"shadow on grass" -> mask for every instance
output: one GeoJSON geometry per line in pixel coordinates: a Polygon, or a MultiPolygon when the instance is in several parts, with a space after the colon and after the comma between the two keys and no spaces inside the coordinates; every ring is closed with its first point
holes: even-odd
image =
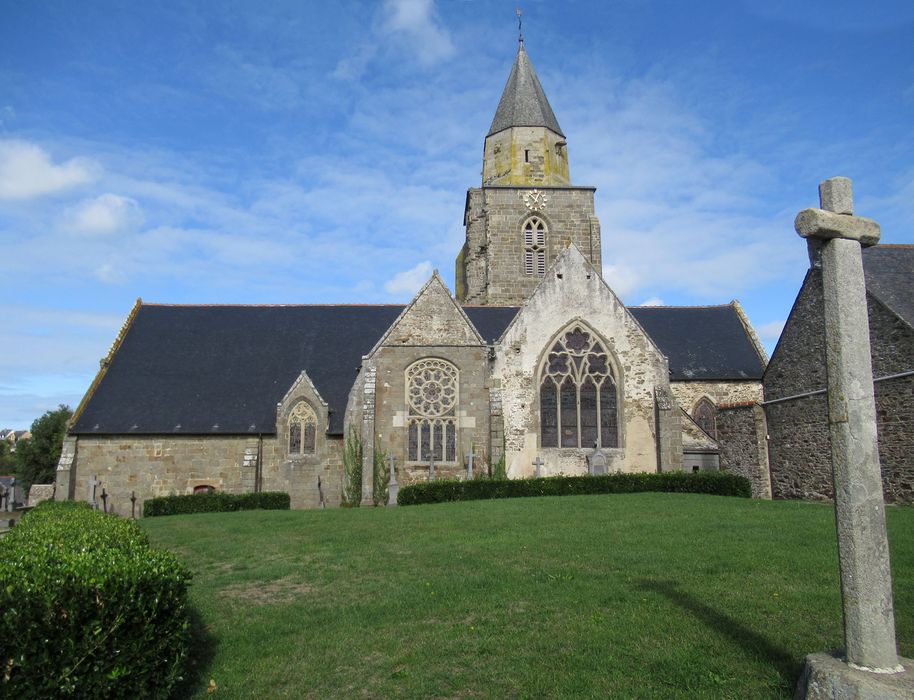
{"type": "Polygon", "coordinates": [[[174,688],[173,698],[188,698],[208,687],[209,677],[208,671],[216,652],[216,641],[209,633],[205,622],[197,610],[191,606],[188,610],[188,617],[190,624],[189,652],[185,667],[182,681],[174,688]]]}
{"type": "Polygon", "coordinates": [[[769,661],[784,681],[785,687],[793,687],[798,679],[803,667],[802,661],[797,661],[788,650],[776,646],[768,638],[737,620],[719,611],[700,600],[682,591],[672,581],[660,581],[643,579],[637,583],[642,590],[658,593],[690,613],[708,627],[731,640],[747,654],[769,661]]]}

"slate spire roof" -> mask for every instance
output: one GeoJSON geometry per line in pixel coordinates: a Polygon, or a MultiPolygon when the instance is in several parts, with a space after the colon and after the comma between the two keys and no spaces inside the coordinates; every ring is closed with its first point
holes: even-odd
{"type": "Polygon", "coordinates": [[[546,127],[564,137],[563,133],[549,103],[541,84],[521,40],[516,58],[487,136],[494,134],[505,129],[517,126],[525,126],[546,127]]]}

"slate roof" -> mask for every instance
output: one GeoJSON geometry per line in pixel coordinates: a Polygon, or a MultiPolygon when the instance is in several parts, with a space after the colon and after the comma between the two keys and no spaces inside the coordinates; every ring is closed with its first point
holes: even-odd
{"type": "Polygon", "coordinates": [[[720,306],[675,307],[629,307],[629,310],[669,360],[670,376],[671,381],[761,379],[764,365],[734,306],[729,304],[720,306]]]}
{"type": "Polygon", "coordinates": [[[889,244],[869,247],[863,250],[863,263],[867,290],[900,318],[910,325],[914,327],[914,245],[904,244],[889,244]]]}
{"type": "MultiPolygon", "coordinates": [[[[345,407],[363,355],[367,354],[405,307],[400,305],[358,306],[175,306],[141,304],[106,371],[70,431],[74,434],[274,434],[276,406],[303,369],[331,409],[329,434],[342,435],[345,407]]],[[[671,379],[759,379],[763,368],[734,308],[727,307],[635,307],[630,310],[670,360],[671,379]]],[[[487,343],[497,340],[518,311],[517,307],[470,307],[464,309],[487,343]]]]}
{"type": "Polygon", "coordinates": [[[539,126],[546,127],[560,135],[564,136],[522,42],[521,41],[517,55],[487,136],[514,126],[539,126]]]}

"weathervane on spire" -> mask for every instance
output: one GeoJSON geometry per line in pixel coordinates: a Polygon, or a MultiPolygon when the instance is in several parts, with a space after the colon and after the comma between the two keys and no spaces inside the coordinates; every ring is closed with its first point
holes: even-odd
{"type": "Polygon", "coordinates": [[[523,45],[522,22],[522,13],[523,15],[522,9],[518,7],[515,12],[518,19],[519,43],[523,45]]]}

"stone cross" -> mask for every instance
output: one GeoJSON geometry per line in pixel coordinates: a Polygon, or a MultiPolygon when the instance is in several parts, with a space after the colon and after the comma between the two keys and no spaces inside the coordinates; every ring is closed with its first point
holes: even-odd
{"type": "Polygon", "coordinates": [[[319,504],[322,509],[325,508],[325,502],[323,493],[322,488],[321,478],[318,474],[317,482],[317,486],[319,498],[319,504]]]}
{"type": "Polygon", "coordinates": [[[135,495],[135,491],[132,491],[130,500],[131,502],[131,519],[135,519],[135,507],[136,501],[137,499],[135,495]]]}
{"type": "Polygon", "coordinates": [[[474,454],[471,446],[469,451],[467,455],[467,467],[466,478],[468,481],[473,479],[474,454]]]}
{"type": "Polygon", "coordinates": [[[534,460],[533,465],[535,469],[535,478],[541,478],[542,471],[542,467],[544,463],[541,457],[538,454],[536,460],[534,460]]]}
{"type": "Polygon", "coordinates": [[[96,497],[96,490],[99,483],[97,476],[93,475],[90,479],[88,483],[90,491],[90,502],[93,508],[96,509],[98,508],[96,497]]]}
{"type": "Polygon", "coordinates": [[[7,511],[12,513],[15,509],[15,500],[16,488],[15,490],[16,481],[15,477],[11,478],[7,493],[7,511]]]}
{"type": "Polygon", "coordinates": [[[103,488],[102,490],[101,497],[103,504],[103,509],[106,514],[107,512],[107,504],[108,494],[107,494],[105,489],[103,488]]]}
{"type": "Polygon", "coordinates": [[[393,455],[388,455],[387,461],[388,463],[389,476],[388,493],[388,506],[397,506],[398,484],[396,477],[396,457],[393,455]]]}
{"type": "Polygon", "coordinates": [[[430,451],[429,456],[429,481],[435,481],[435,470],[434,453],[430,451]]]}
{"type": "Polygon", "coordinates": [[[821,246],[826,352],[828,410],[847,661],[850,666],[885,673],[902,671],[897,654],[890,567],[878,449],[867,306],[861,247],[877,244],[881,229],[875,221],[853,215],[852,182],[847,178],[832,178],[819,185],[821,209],[805,209],[796,216],[795,227],[799,235],[821,246]]]}

